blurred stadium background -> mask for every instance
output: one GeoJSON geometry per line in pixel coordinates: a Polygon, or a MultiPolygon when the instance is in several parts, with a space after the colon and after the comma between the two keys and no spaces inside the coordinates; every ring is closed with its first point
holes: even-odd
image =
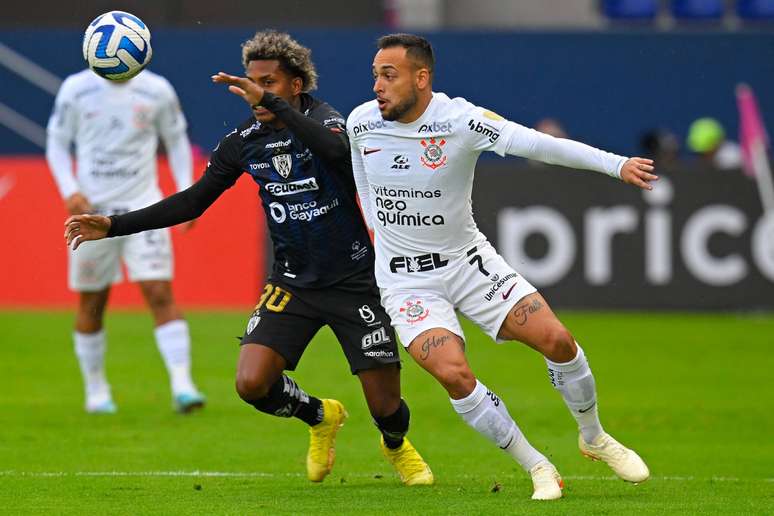
{"type": "MultiPolygon", "coordinates": [[[[740,173],[738,157],[722,170],[691,152],[685,143],[692,121],[711,116],[724,128],[727,140],[736,141],[739,127],[734,88],[743,81],[759,94],[764,123],[774,128],[774,9],[772,1],[676,0],[570,0],[522,1],[406,0],[243,2],[170,1],[122,3],[123,8],[142,17],[153,30],[154,59],[150,68],[169,78],[178,91],[189,124],[192,141],[200,149],[199,173],[210,149],[246,114],[242,105],[209,82],[214,71],[240,72],[240,45],[257,27],[286,28],[312,49],[321,77],[318,94],[344,113],[371,96],[370,66],[376,37],[386,31],[409,30],[429,33],[438,51],[437,88],[488,107],[526,125],[542,127],[621,154],[655,156],[668,183],[650,197],[606,183],[602,178],[539,172],[519,161],[488,159],[479,168],[476,205],[478,221],[488,236],[562,307],[774,308],[774,258],[754,236],[763,218],[755,181],[740,173]],[[553,210],[513,239],[499,235],[509,222],[526,217],[541,205],[553,210]],[[615,224],[604,226],[606,209],[618,210],[615,224]]],[[[75,6],[43,1],[36,10],[22,4],[5,7],[0,26],[0,212],[4,220],[24,209],[37,237],[30,239],[28,224],[14,224],[4,238],[0,306],[69,306],[74,298],[65,289],[64,249],[58,233],[63,211],[43,159],[44,129],[60,79],[84,67],[79,49],[84,21],[114,6],[108,1],[87,0],[75,6]],[[24,286],[31,276],[46,288],[32,291],[24,286]]],[[[263,225],[251,184],[240,184],[231,195],[245,210],[228,232],[214,230],[234,213],[219,202],[203,219],[197,232],[179,240],[177,289],[188,306],[246,306],[252,303],[265,270],[264,247],[252,247],[253,234],[263,243],[263,225]],[[193,279],[204,264],[225,264],[223,276],[193,279]],[[229,259],[237,249],[244,260],[229,259]]],[[[140,298],[119,288],[114,302],[133,305],[140,298]]]]}
{"type": "MultiPolygon", "coordinates": [[[[270,27],[287,30],[311,49],[320,75],[319,95],[344,113],[372,97],[370,67],[376,38],[385,32],[410,31],[429,36],[437,51],[436,89],[487,107],[512,120],[623,154],[655,157],[663,180],[647,195],[592,174],[568,172],[515,159],[483,158],[478,169],[473,199],[477,222],[507,259],[544,291],[554,308],[603,311],[588,320],[579,312],[564,312],[588,339],[636,369],[638,362],[663,371],[658,379],[642,376],[643,383],[664,382],[649,400],[659,424],[643,422],[630,402],[643,394],[614,363],[597,358],[606,407],[618,411],[619,421],[643,428],[637,439],[680,421],[684,410],[711,410],[699,400],[667,409],[669,395],[688,392],[681,365],[670,361],[675,348],[686,345],[681,363],[717,391],[692,396],[721,396],[721,412],[693,422],[699,433],[680,435],[694,447],[717,445],[695,440],[704,430],[723,440],[749,422],[758,426],[741,432],[755,449],[741,454],[735,466],[690,470],[670,469],[655,459],[655,474],[697,475],[703,479],[750,476],[758,482],[728,495],[737,507],[711,495],[722,483],[702,485],[707,511],[761,513],[772,500],[772,420],[750,397],[772,404],[770,348],[774,340],[774,212],[763,209],[767,186],[744,169],[738,144],[740,125],[735,89],[742,82],[756,92],[764,125],[774,129],[774,0],[297,0],[240,2],[233,0],[81,1],[77,3],[47,1],[8,3],[0,19],[0,218],[5,228],[0,256],[0,374],[4,379],[0,436],[0,489],[30,489],[23,478],[2,472],[229,468],[229,462],[152,455],[122,463],[116,450],[104,443],[90,452],[91,421],[69,414],[80,410],[78,367],[70,355],[69,312],[77,298],[66,289],[66,250],[61,235],[65,211],[44,160],[45,127],[60,80],[84,67],[80,48],[83,29],[97,14],[117,8],[135,13],[151,27],[154,56],[150,68],[168,78],[178,91],[197,153],[196,177],[202,172],[210,149],[247,114],[241,101],[210,82],[214,71],[241,72],[240,46],[255,30],[270,27]],[[85,451],[53,462],[43,452],[60,440],[85,451]],[[698,131],[689,139],[694,120],[710,116],[723,131],[698,131]],[[30,414],[30,408],[61,404],[48,419],[30,414]],[[68,400],[50,400],[51,392],[37,383],[44,370],[50,387],[68,400]],[[615,346],[633,338],[643,346],[625,353],[615,346]],[[708,362],[696,361],[696,352],[717,344],[708,362]],[[731,312],[711,317],[686,313],[709,310],[731,312]],[[31,425],[46,429],[36,446],[31,425]],[[700,340],[692,327],[707,330],[700,340]],[[723,161],[714,151],[724,146],[723,161]]],[[[213,410],[201,414],[209,429],[186,422],[189,432],[218,437],[231,430],[227,420],[241,433],[259,425],[259,435],[272,438],[276,422],[255,415],[230,392],[235,348],[208,348],[207,339],[231,339],[258,296],[269,262],[262,210],[252,184],[242,180],[185,235],[176,235],[176,296],[186,310],[199,309],[193,323],[195,359],[213,410]],[[225,330],[216,320],[227,309],[225,330]]],[[[72,495],[35,483],[46,503],[23,505],[35,494],[11,496],[17,512],[108,513],[75,482],[72,495]],[[82,507],[57,505],[57,497],[81,496],[82,507]]],[[[125,446],[133,446],[151,420],[174,448],[176,423],[148,415],[160,401],[136,395],[139,409],[116,423],[97,422],[98,431],[114,432],[125,446]]],[[[112,358],[116,384],[146,365],[126,351],[112,358]]],[[[101,493],[126,502],[123,513],[154,512],[154,498],[145,497],[133,512],[131,492],[114,492],[94,479],[101,493]]],[[[115,288],[111,307],[141,308],[141,298],[132,286],[115,288]]],[[[445,397],[407,363],[406,390],[417,398],[417,385],[430,388],[438,405],[445,397]]],[[[621,505],[618,510],[660,514],[670,510],[657,502],[662,484],[649,487],[653,506],[621,505]]],[[[481,354],[479,368],[510,382],[512,371],[496,369],[503,356],[481,354]]],[[[162,512],[221,512],[192,502],[162,512]]],[[[135,334],[116,332],[110,346],[134,346],[135,334]]],[[[334,363],[338,375],[347,376],[340,359],[315,352],[310,359],[334,363]]],[[[266,491],[269,500],[260,512],[281,512],[286,506],[266,491]]],[[[311,388],[325,389],[330,382],[303,369],[311,388]]],[[[535,384],[559,413],[562,407],[540,378],[535,384]]],[[[498,506],[472,505],[459,512],[496,513],[498,506]]],[[[278,474],[284,488],[297,490],[301,479],[278,474]]],[[[271,471],[271,462],[255,465],[241,460],[235,466],[271,471]]],[[[426,514],[444,503],[441,499],[417,504],[426,514]]],[[[470,438],[462,424],[443,412],[458,434],[470,438]]],[[[133,325],[132,315],[118,315],[113,326],[133,325]]],[[[530,355],[530,379],[543,367],[530,355]]],[[[478,440],[485,462],[496,453],[478,440]]],[[[416,410],[418,428],[432,415],[416,410]]],[[[237,495],[241,514],[254,507],[237,495]]],[[[346,395],[360,403],[354,381],[346,395]]],[[[684,460],[703,463],[698,449],[684,460]]],[[[687,514],[697,507],[689,504],[674,510],[687,514]]],[[[158,396],[165,396],[158,366],[158,396]]],[[[448,486],[443,496],[455,497],[458,490],[448,486]]],[[[299,505],[295,512],[314,511],[316,507],[299,505]]],[[[552,423],[536,417],[532,428],[552,423]]],[[[298,460],[279,471],[300,469],[298,460]]],[[[156,362],[148,343],[144,357],[156,362]]],[[[296,426],[289,436],[305,439],[296,426]]],[[[148,385],[135,379],[137,393],[148,385]]],[[[435,405],[417,401],[430,412],[435,405]]]]}

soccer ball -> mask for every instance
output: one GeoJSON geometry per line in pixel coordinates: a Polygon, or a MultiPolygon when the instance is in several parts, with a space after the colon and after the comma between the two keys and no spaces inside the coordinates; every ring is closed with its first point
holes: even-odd
{"type": "Polygon", "coordinates": [[[89,66],[93,71],[102,77],[114,81],[125,81],[137,75],[151,61],[152,53],[150,42],[151,35],[148,27],[140,19],[133,15],[122,11],[112,11],[99,16],[90,23],[85,32],[83,42],[83,55],[89,66]]]}

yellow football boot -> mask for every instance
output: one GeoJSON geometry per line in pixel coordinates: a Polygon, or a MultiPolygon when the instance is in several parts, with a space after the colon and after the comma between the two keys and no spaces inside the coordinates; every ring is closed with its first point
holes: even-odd
{"type": "Polygon", "coordinates": [[[381,443],[381,449],[387,460],[391,463],[398,473],[402,482],[407,486],[422,485],[432,485],[434,481],[433,473],[420,455],[408,440],[404,438],[402,445],[396,449],[391,449],[387,447],[382,436],[381,443]]]}
{"type": "Polygon", "coordinates": [[[309,480],[320,483],[331,471],[335,460],[335,442],[336,434],[343,425],[348,415],[342,404],[338,400],[323,399],[323,421],[316,425],[309,428],[310,436],[310,442],[307,457],[307,472],[309,480]]]}

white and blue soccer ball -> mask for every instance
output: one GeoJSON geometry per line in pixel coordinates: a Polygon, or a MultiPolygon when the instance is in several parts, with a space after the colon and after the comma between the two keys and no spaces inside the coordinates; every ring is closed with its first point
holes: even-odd
{"type": "Polygon", "coordinates": [[[114,81],[125,81],[135,76],[146,67],[152,58],[151,35],[146,24],[136,16],[122,11],[112,11],[99,16],[90,23],[85,32],[83,42],[83,55],[89,66],[93,71],[102,77],[114,81]]]}

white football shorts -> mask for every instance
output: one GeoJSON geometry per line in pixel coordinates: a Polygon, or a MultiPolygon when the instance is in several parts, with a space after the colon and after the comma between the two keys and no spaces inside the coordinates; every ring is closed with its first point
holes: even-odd
{"type": "Polygon", "coordinates": [[[93,292],[103,290],[110,285],[121,282],[123,278],[121,262],[126,266],[129,281],[171,280],[173,276],[173,253],[169,229],[163,228],[125,236],[85,242],[75,250],[69,249],[69,275],[68,282],[71,290],[79,292],[93,292]]]}
{"type": "Polygon", "coordinates": [[[464,253],[454,257],[432,254],[409,257],[390,257],[390,269],[395,275],[395,283],[381,289],[382,303],[388,313],[404,347],[408,347],[415,338],[423,332],[435,328],[444,328],[464,339],[464,335],[455,310],[476,324],[495,340],[508,313],[520,299],[538,290],[506,263],[488,241],[470,248],[464,253]]]}

